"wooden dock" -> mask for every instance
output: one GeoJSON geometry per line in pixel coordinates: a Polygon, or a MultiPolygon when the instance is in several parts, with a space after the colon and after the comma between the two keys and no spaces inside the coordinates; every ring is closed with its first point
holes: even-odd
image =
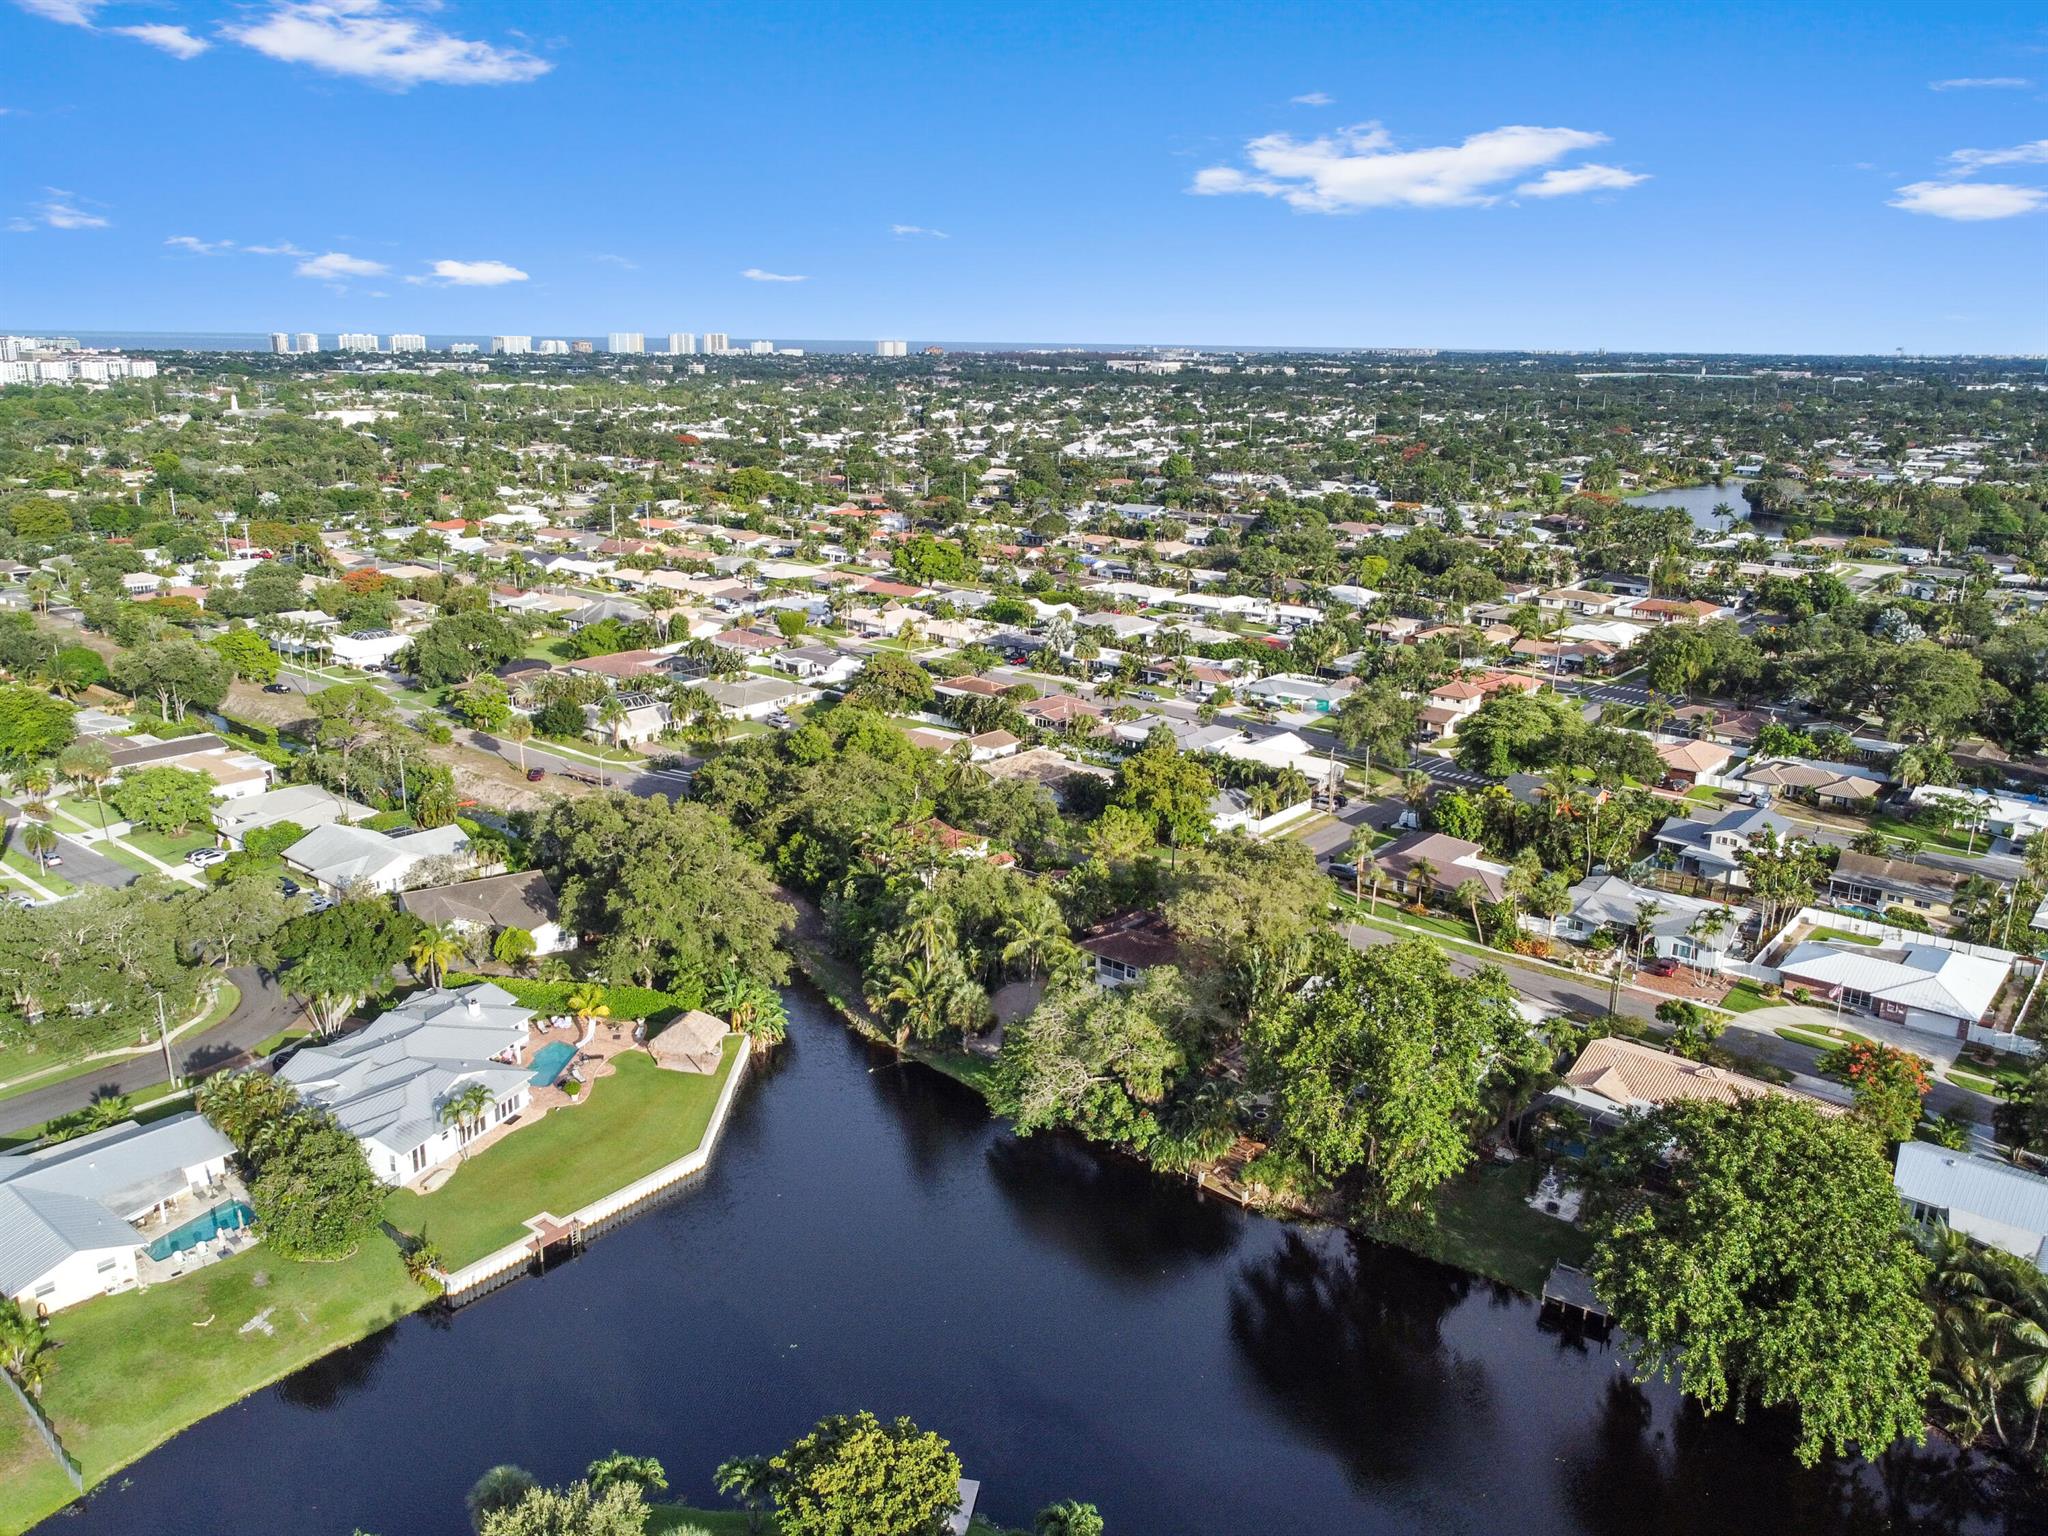
{"type": "Polygon", "coordinates": [[[1587,1322],[1604,1324],[1610,1320],[1610,1315],[1595,1293],[1590,1277],[1574,1266],[1559,1261],[1553,1267],[1542,1288],[1541,1301],[1545,1308],[1554,1306],[1587,1322]]]}

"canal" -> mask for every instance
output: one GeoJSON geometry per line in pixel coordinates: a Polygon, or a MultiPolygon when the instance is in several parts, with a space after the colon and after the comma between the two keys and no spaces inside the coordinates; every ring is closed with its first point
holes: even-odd
{"type": "Polygon", "coordinates": [[[717,1506],[710,1473],[722,1457],[777,1448],[825,1413],[861,1408],[910,1416],[950,1437],[992,1516],[1020,1526],[1056,1497],[1097,1501],[1115,1536],[1337,1536],[1341,1533],[1732,1533],[2022,1532],[2036,1516],[1991,1505],[1992,1491],[1936,1450],[1800,1472],[1782,1424],[1705,1422],[1664,1388],[1638,1389],[1613,1348],[1544,1326],[1533,1301],[1392,1249],[1260,1219],[1063,1137],[1014,1138],[967,1089],[852,1038],[807,990],[791,993],[792,1041],[749,1083],[707,1177],[540,1279],[525,1279],[451,1316],[415,1316],[193,1428],[44,1530],[63,1536],[462,1536],[464,1490],[486,1466],[509,1459],[555,1482],[615,1448],[659,1456],[679,1498],[717,1506]]]}

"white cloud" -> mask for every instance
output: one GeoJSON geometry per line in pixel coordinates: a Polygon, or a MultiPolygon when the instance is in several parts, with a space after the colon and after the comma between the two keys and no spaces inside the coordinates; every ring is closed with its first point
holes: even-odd
{"type": "Polygon", "coordinates": [[[1960,77],[1929,82],[1929,89],[1938,92],[1957,90],[1988,89],[2029,89],[2034,83],[2031,79],[2019,77],[1960,77]]]}
{"type": "Polygon", "coordinates": [[[1948,157],[1955,175],[1969,175],[1986,168],[2013,165],[2048,164],[2048,138],[1994,150],[1965,149],[1954,152],[1948,157]]]}
{"type": "Polygon", "coordinates": [[[1334,98],[1321,90],[1294,96],[1289,99],[1292,104],[1316,107],[1328,106],[1334,104],[1334,98]]]}
{"type": "Polygon", "coordinates": [[[639,270],[638,263],[624,256],[610,253],[598,253],[591,256],[592,261],[626,270],[639,270]]]}
{"type": "Polygon", "coordinates": [[[274,59],[402,90],[424,83],[467,85],[520,83],[550,71],[552,63],[522,50],[453,35],[409,16],[380,0],[282,0],[259,21],[225,27],[228,38],[274,59]]]}
{"type": "Polygon", "coordinates": [[[755,267],[746,269],[740,275],[745,279],[758,282],[781,283],[795,283],[807,281],[808,277],[804,275],[779,274],[755,267]]]}
{"type": "Polygon", "coordinates": [[[1958,221],[1975,222],[2001,219],[2028,213],[2048,207],[2048,190],[2015,184],[1956,181],[1922,181],[1900,187],[1890,205],[1908,212],[1958,221]]]}
{"type": "Polygon", "coordinates": [[[164,242],[166,246],[179,248],[197,255],[209,255],[222,250],[234,249],[235,242],[227,240],[209,242],[190,235],[180,235],[167,238],[164,242]]]}
{"type": "Polygon", "coordinates": [[[923,237],[943,240],[951,238],[946,232],[912,224],[896,223],[889,226],[893,236],[901,238],[923,237]]]}
{"type": "Polygon", "coordinates": [[[1516,187],[1516,195],[1541,198],[1565,196],[1597,191],[1610,191],[1626,189],[1650,179],[1647,174],[1631,172],[1605,164],[1590,163],[1576,167],[1549,170],[1541,178],[1516,187]]]}
{"type": "Polygon", "coordinates": [[[213,46],[210,42],[194,36],[183,25],[149,24],[112,28],[113,32],[141,41],[183,60],[190,60],[209,50],[213,46]]]}
{"type": "Polygon", "coordinates": [[[302,260],[295,269],[296,275],[309,278],[331,280],[354,276],[361,277],[379,276],[388,273],[389,267],[382,263],[338,252],[330,252],[302,260]]]}
{"type": "Polygon", "coordinates": [[[1498,201],[1500,187],[1574,153],[1609,142],[1605,134],[1568,128],[1508,126],[1473,134],[1455,145],[1409,150],[1396,149],[1392,136],[1379,123],[1364,123],[1306,141],[1281,132],[1250,140],[1245,151],[1251,170],[1221,165],[1200,170],[1189,190],[1200,195],[1252,194],[1280,198],[1301,212],[1347,213],[1369,208],[1486,206],[1498,201]]]}
{"type": "Polygon", "coordinates": [[[445,285],[464,286],[496,286],[528,280],[528,273],[503,262],[494,260],[465,261],[453,260],[436,260],[430,277],[407,279],[416,282],[437,281],[445,285]]]}
{"type": "Polygon", "coordinates": [[[9,227],[18,233],[40,226],[65,231],[109,228],[111,222],[108,218],[77,206],[72,193],[49,187],[50,200],[36,205],[32,215],[11,220],[9,227]]]}
{"type": "Polygon", "coordinates": [[[304,257],[311,254],[286,240],[272,245],[251,245],[244,248],[247,252],[260,255],[278,255],[294,257],[304,257]]]}
{"type": "Polygon", "coordinates": [[[30,13],[58,23],[89,28],[93,26],[93,15],[107,0],[15,0],[19,6],[30,13]]]}

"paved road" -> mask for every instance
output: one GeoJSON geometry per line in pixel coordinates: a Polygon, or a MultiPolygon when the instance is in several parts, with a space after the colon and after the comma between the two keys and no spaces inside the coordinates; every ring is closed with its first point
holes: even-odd
{"type": "MultiPolygon", "coordinates": [[[[1494,955],[1483,961],[1459,949],[1446,949],[1453,969],[1469,976],[1485,963],[1506,971],[1518,994],[1580,1014],[1598,1016],[1607,1013],[1609,988],[1601,982],[1564,977],[1543,968],[1518,962],[1514,956],[1494,955]]],[[[1846,1101],[1846,1090],[1812,1076],[1817,1052],[1765,1029],[1751,1028],[1737,1014],[1720,1042],[1735,1054],[1778,1067],[1804,1078],[1799,1086],[1840,1102],[1846,1101]]],[[[1988,1117],[1987,1100],[1938,1081],[1926,1102],[1930,1111],[1981,1123],[1988,1117]]],[[[1664,998],[1623,986],[1617,1012],[1664,1032],[1664,1026],[1655,1019],[1655,1008],[1664,998]]],[[[1355,947],[1363,949],[1396,941],[1401,935],[1382,929],[1353,924],[1340,926],[1340,933],[1355,947]]]]}
{"type": "MultiPolygon", "coordinates": [[[[228,977],[241,989],[241,1002],[228,1019],[198,1034],[182,1037],[173,1043],[173,1057],[187,1077],[211,1071],[298,1021],[301,1007],[277,986],[273,979],[249,966],[229,970],[228,977]]],[[[160,1050],[108,1064],[103,1070],[0,1101],[0,1134],[17,1131],[84,1107],[96,1098],[136,1092],[165,1082],[165,1064],[160,1050]]]]}
{"type": "Polygon", "coordinates": [[[58,828],[61,863],[55,871],[74,884],[88,884],[114,888],[124,888],[135,883],[140,875],[129,866],[97,851],[58,828]]]}

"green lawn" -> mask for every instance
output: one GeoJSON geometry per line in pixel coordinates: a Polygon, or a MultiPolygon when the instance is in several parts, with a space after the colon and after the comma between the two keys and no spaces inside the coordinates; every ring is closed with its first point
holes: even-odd
{"type": "MultiPolygon", "coordinates": [[[[651,1513],[645,1529],[649,1536],[695,1529],[704,1531],[710,1536],[749,1536],[750,1528],[746,1513],[739,1511],[712,1511],[692,1509],[684,1505],[651,1505],[651,1513]]],[[[1003,1528],[977,1515],[969,1526],[970,1536],[1002,1536],[1003,1528]]],[[[772,1515],[764,1515],[761,1527],[762,1536],[774,1536],[779,1527],[772,1515]]]]}
{"type": "Polygon", "coordinates": [[[1960,1068],[1950,1067],[1944,1075],[1946,1080],[1958,1087],[1992,1097],[2001,1096],[2001,1088],[1996,1080],[1960,1068]]]}
{"type": "Polygon", "coordinates": [[[1534,1160],[1525,1159],[1509,1165],[1485,1164],[1444,1186],[1437,1198],[1437,1224],[1412,1246],[1441,1261],[1504,1282],[1530,1294],[1538,1294],[1553,1264],[1559,1260],[1582,1266],[1594,1247],[1591,1237],[1579,1229],[1529,1207],[1524,1200],[1533,1193],[1541,1173],[1534,1160]]]}
{"type": "Polygon", "coordinates": [[[1347,891],[1339,889],[1339,904],[1347,909],[1346,916],[1355,921],[1381,927],[1397,924],[1438,934],[1477,947],[1486,947],[1468,920],[1436,912],[1417,914],[1395,903],[1382,894],[1374,913],[1371,901],[1359,902],[1347,891]]]}
{"type": "Polygon", "coordinates": [[[1785,999],[1767,997],[1751,982],[1743,981],[1737,983],[1721,1000],[1717,1006],[1727,1012],[1742,1013],[1783,1005],[1785,999]]]}
{"type": "MultiPolygon", "coordinates": [[[[56,1315],[50,1332],[61,1345],[41,1402],[90,1487],[190,1425],[344,1344],[355,1341],[418,1308],[426,1294],[406,1277],[396,1246],[374,1233],[351,1259],[330,1265],[286,1262],[258,1248],[168,1284],[95,1300],[56,1315]],[[263,1315],[272,1332],[241,1332],[242,1325],[263,1315]]],[[[22,1530],[52,1512],[72,1495],[64,1481],[0,1479],[0,1530],[22,1530]]]]}
{"type": "Polygon", "coordinates": [[[530,639],[519,654],[524,658],[541,660],[554,664],[575,659],[573,650],[565,637],[541,635],[530,639]]]}
{"type": "Polygon", "coordinates": [[[15,1502],[22,1508],[55,1509],[74,1496],[71,1484],[22,1406],[11,1392],[0,1392],[0,1510],[15,1502]]]}
{"type": "MultiPolygon", "coordinates": [[[[1910,840],[1922,846],[1932,846],[1965,853],[1972,852],[1972,839],[1965,833],[1905,820],[1889,813],[1880,812],[1868,817],[1868,828],[1889,837],[1910,840]]],[[[1989,845],[1990,837],[1981,831],[1974,840],[1975,851],[1984,851],[1989,845]]]]}
{"type": "Polygon", "coordinates": [[[218,840],[211,827],[189,829],[183,834],[175,836],[145,829],[135,829],[124,835],[122,841],[162,862],[175,865],[183,862],[187,854],[197,849],[215,846],[218,840]]]}
{"type": "Polygon", "coordinates": [[[304,1026],[293,1026],[268,1037],[252,1048],[252,1054],[259,1057],[267,1057],[274,1054],[286,1046],[309,1037],[312,1031],[304,1026]]]}
{"type": "Polygon", "coordinates": [[[72,883],[64,879],[58,869],[39,870],[36,860],[10,846],[4,853],[0,853],[0,863],[37,884],[54,896],[70,895],[76,888],[72,883]]]}
{"type": "Polygon", "coordinates": [[[1822,1034],[1795,1026],[1779,1026],[1774,1031],[1780,1038],[1809,1046],[1824,1052],[1833,1049],[1839,1042],[1822,1034]]]}
{"type": "Polygon", "coordinates": [[[1877,937],[1834,928],[1817,928],[1808,936],[1814,940],[1853,944],[1867,946],[1877,946],[1881,942],[1877,937]]]}
{"type": "Polygon", "coordinates": [[[398,1229],[432,1238],[451,1267],[469,1263],[526,1236],[525,1220],[545,1210],[561,1216],[688,1153],[702,1141],[717,1097],[737,1051],[737,1042],[728,1038],[722,1071],[711,1076],[664,1071],[638,1051],[616,1058],[616,1072],[590,1086],[588,1102],[549,1113],[536,1125],[524,1127],[459,1168],[440,1190],[429,1196],[401,1190],[391,1196],[386,1216],[398,1229]]]}

